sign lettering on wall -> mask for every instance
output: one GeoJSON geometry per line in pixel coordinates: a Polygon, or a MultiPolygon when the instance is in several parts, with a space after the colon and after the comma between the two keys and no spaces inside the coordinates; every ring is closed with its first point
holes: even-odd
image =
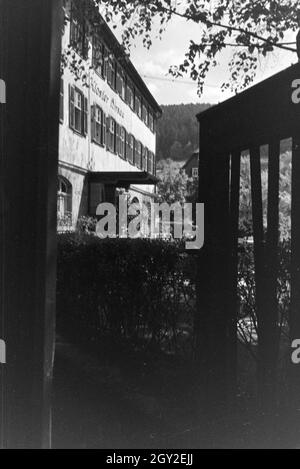
{"type": "Polygon", "coordinates": [[[118,106],[114,97],[110,98],[107,93],[98,86],[96,82],[93,78],[91,78],[90,83],[91,90],[95,93],[95,95],[101,99],[106,105],[110,102],[109,106],[111,111],[112,111],[120,117],[120,118],[125,119],[125,114],[122,109],[118,106]]]}

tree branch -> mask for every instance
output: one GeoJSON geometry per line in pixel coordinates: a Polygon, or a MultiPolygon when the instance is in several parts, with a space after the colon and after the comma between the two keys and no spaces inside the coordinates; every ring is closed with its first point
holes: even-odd
{"type": "MultiPolygon", "coordinates": [[[[203,15],[199,14],[198,16],[193,16],[186,13],[181,13],[176,10],[177,9],[164,7],[162,4],[158,5],[152,2],[152,6],[156,8],[158,12],[162,12],[180,17],[186,19],[193,21],[197,23],[202,23],[209,27],[213,26],[222,28],[232,32],[237,32],[242,33],[259,40],[264,42],[269,45],[275,47],[292,52],[297,52],[296,48],[289,47],[284,43],[280,43],[272,41],[261,36],[256,33],[240,28],[233,26],[227,25],[220,23],[213,22],[209,20],[205,20],[203,15]]],[[[151,4],[148,5],[151,6],[151,4]]]]}

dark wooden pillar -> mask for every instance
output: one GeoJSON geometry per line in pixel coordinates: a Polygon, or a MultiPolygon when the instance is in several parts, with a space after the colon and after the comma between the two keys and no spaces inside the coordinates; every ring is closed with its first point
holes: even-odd
{"type": "Polygon", "coordinates": [[[236,397],[237,375],[237,332],[238,310],[237,282],[238,280],[238,242],[239,220],[240,183],[241,153],[239,150],[234,150],[231,156],[230,200],[230,219],[229,242],[230,256],[229,260],[228,293],[228,358],[229,394],[232,406],[234,407],[236,397]]]}
{"type": "Polygon", "coordinates": [[[229,211],[229,156],[226,152],[222,153],[216,149],[215,153],[211,151],[207,154],[209,158],[207,165],[209,169],[207,173],[209,177],[207,181],[205,205],[205,246],[202,259],[202,283],[199,287],[199,297],[202,302],[203,320],[201,325],[202,333],[204,365],[203,373],[207,395],[207,409],[212,418],[224,418],[228,402],[228,371],[227,367],[228,349],[228,295],[229,253],[228,249],[229,243],[228,235],[229,211]]]}
{"type": "Polygon", "coordinates": [[[278,310],[277,288],[279,260],[278,252],[279,232],[279,181],[280,159],[280,141],[277,140],[270,143],[269,148],[268,192],[267,232],[266,245],[266,260],[265,297],[264,318],[266,334],[266,370],[267,402],[271,411],[276,406],[277,384],[277,370],[279,347],[278,310]]]}
{"type": "Polygon", "coordinates": [[[258,350],[259,354],[258,369],[258,386],[260,405],[263,410],[272,413],[276,404],[277,369],[278,347],[278,309],[277,292],[278,258],[279,216],[278,208],[279,200],[279,167],[280,141],[275,141],[270,143],[269,152],[268,207],[268,224],[266,240],[264,236],[260,153],[259,147],[252,148],[250,156],[251,164],[251,176],[252,198],[254,245],[256,300],[256,307],[258,326],[258,350]]]}
{"type": "Polygon", "coordinates": [[[256,308],[258,327],[259,366],[258,373],[259,396],[262,400],[264,392],[265,374],[266,371],[265,366],[266,362],[265,349],[267,331],[265,325],[264,297],[265,279],[264,275],[265,269],[265,257],[264,240],[263,217],[262,196],[261,173],[260,148],[257,146],[250,149],[251,183],[252,207],[253,224],[254,246],[255,280],[256,304],[256,308]]]}
{"type": "Polygon", "coordinates": [[[230,243],[229,236],[230,232],[229,201],[229,153],[225,152],[217,152],[213,157],[214,163],[214,167],[211,188],[211,248],[210,303],[211,307],[209,315],[210,322],[211,346],[210,354],[211,364],[211,371],[210,375],[211,381],[211,395],[214,397],[216,409],[220,405],[227,411],[229,400],[228,392],[232,384],[231,381],[232,374],[229,375],[228,351],[229,345],[228,328],[231,321],[229,309],[229,302],[232,286],[229,281],[230,269],[230,243]]]}
{"type": "Polygon", "coordinates": [[[59,96],[62,14],[62,0],[0,0],[0,30],[1,66],[0,75],[7,83],[7,101],[1,123],[1,213],[1,323],[0,336],[5,339],[7,346],[7,361],[1,384],[4,391],[2,412],[3,432],[3,447],[8,448],[33,448],[50,447],[50,404],[52,369],[54,349],[55,314],[56,250],[56,214],[58,146],[59,96]]]}
{"type": "MultiPolygon", "coordinates": [[[[292,166],[292,199],[291,220],[292,224],[291,229],[291,238],[292,242],[291,249],[291,302],[290,325],[290,337],[291,345],[294,340],[300,339],[300,140],[299,136],[293,137],[292,166]]],[[[300,401],[300,364],[291,363],[291,393],[292,403],[295,407],[299,407],[300,401]]],[[[293,349],[291,349],[290,355],[292,355],[293,349]]]]}

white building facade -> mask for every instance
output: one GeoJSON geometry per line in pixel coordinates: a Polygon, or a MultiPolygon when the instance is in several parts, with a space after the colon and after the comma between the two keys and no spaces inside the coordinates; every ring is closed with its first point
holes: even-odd
{"type": "Polygon", "coordinates": [[[74,229],[82,216],[95,216],[97,206],[102,202],[115,202],[118,189],[128,190],[132,199],[149,203],[155,193],[156,176],[156,123],[161,114],[160,108],[131,62],[128,59],[119,43],[98,12],[94,13],[93,21],[74,1],[65,1],[66,22],[63,38],[63,46],[65,66],[61,80],[58,203],[58,226],[74,229]]]}

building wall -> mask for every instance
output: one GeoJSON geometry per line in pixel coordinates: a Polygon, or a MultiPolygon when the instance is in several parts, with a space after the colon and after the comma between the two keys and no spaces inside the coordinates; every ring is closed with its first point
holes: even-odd
{"type": "MultiPolygon", "coordinates": [[[[125,172],[142,171],[133,164],[108,150],[105,146],[92,142],[91,109],[96,103],[106,115],[112,117],[119,125],[123,127],[154,154],[156,150],[156,135],[129,106],[110,85],[91,68],[92,60],[92,48],[90,43],[87,60],[84,61],[86,78],[78,80],[68,66],[64,69],[62,78],[63,92],[63,119],[60,123],[59,158],[59,175],[66,179],[72,186],[72,227],[76,225],[79,216],[88,214],[89,189],[87,183],[87,176],[89,172],[125,172]],[[80,135],[71,128],[69,111],[70,105],[70,86],[76,86],[83,94],[87,101],[87,135],[80,135]]],[[[154,185],[137,185],[139,197],[141,192],[146,194],[153,195],[155,191],[154,185]]],[[[70,21],[66,25],[63,40],[63,50],[67,50],[70,43],[70,21]]],[[[79,59],[79,55],[71,49],[69,57],[79,59]]],[[[106,194],[101,189],[99,185],[99,193],[106,194]]],[[[130,189],[134,191],[134,185],[130,189]]]]}

